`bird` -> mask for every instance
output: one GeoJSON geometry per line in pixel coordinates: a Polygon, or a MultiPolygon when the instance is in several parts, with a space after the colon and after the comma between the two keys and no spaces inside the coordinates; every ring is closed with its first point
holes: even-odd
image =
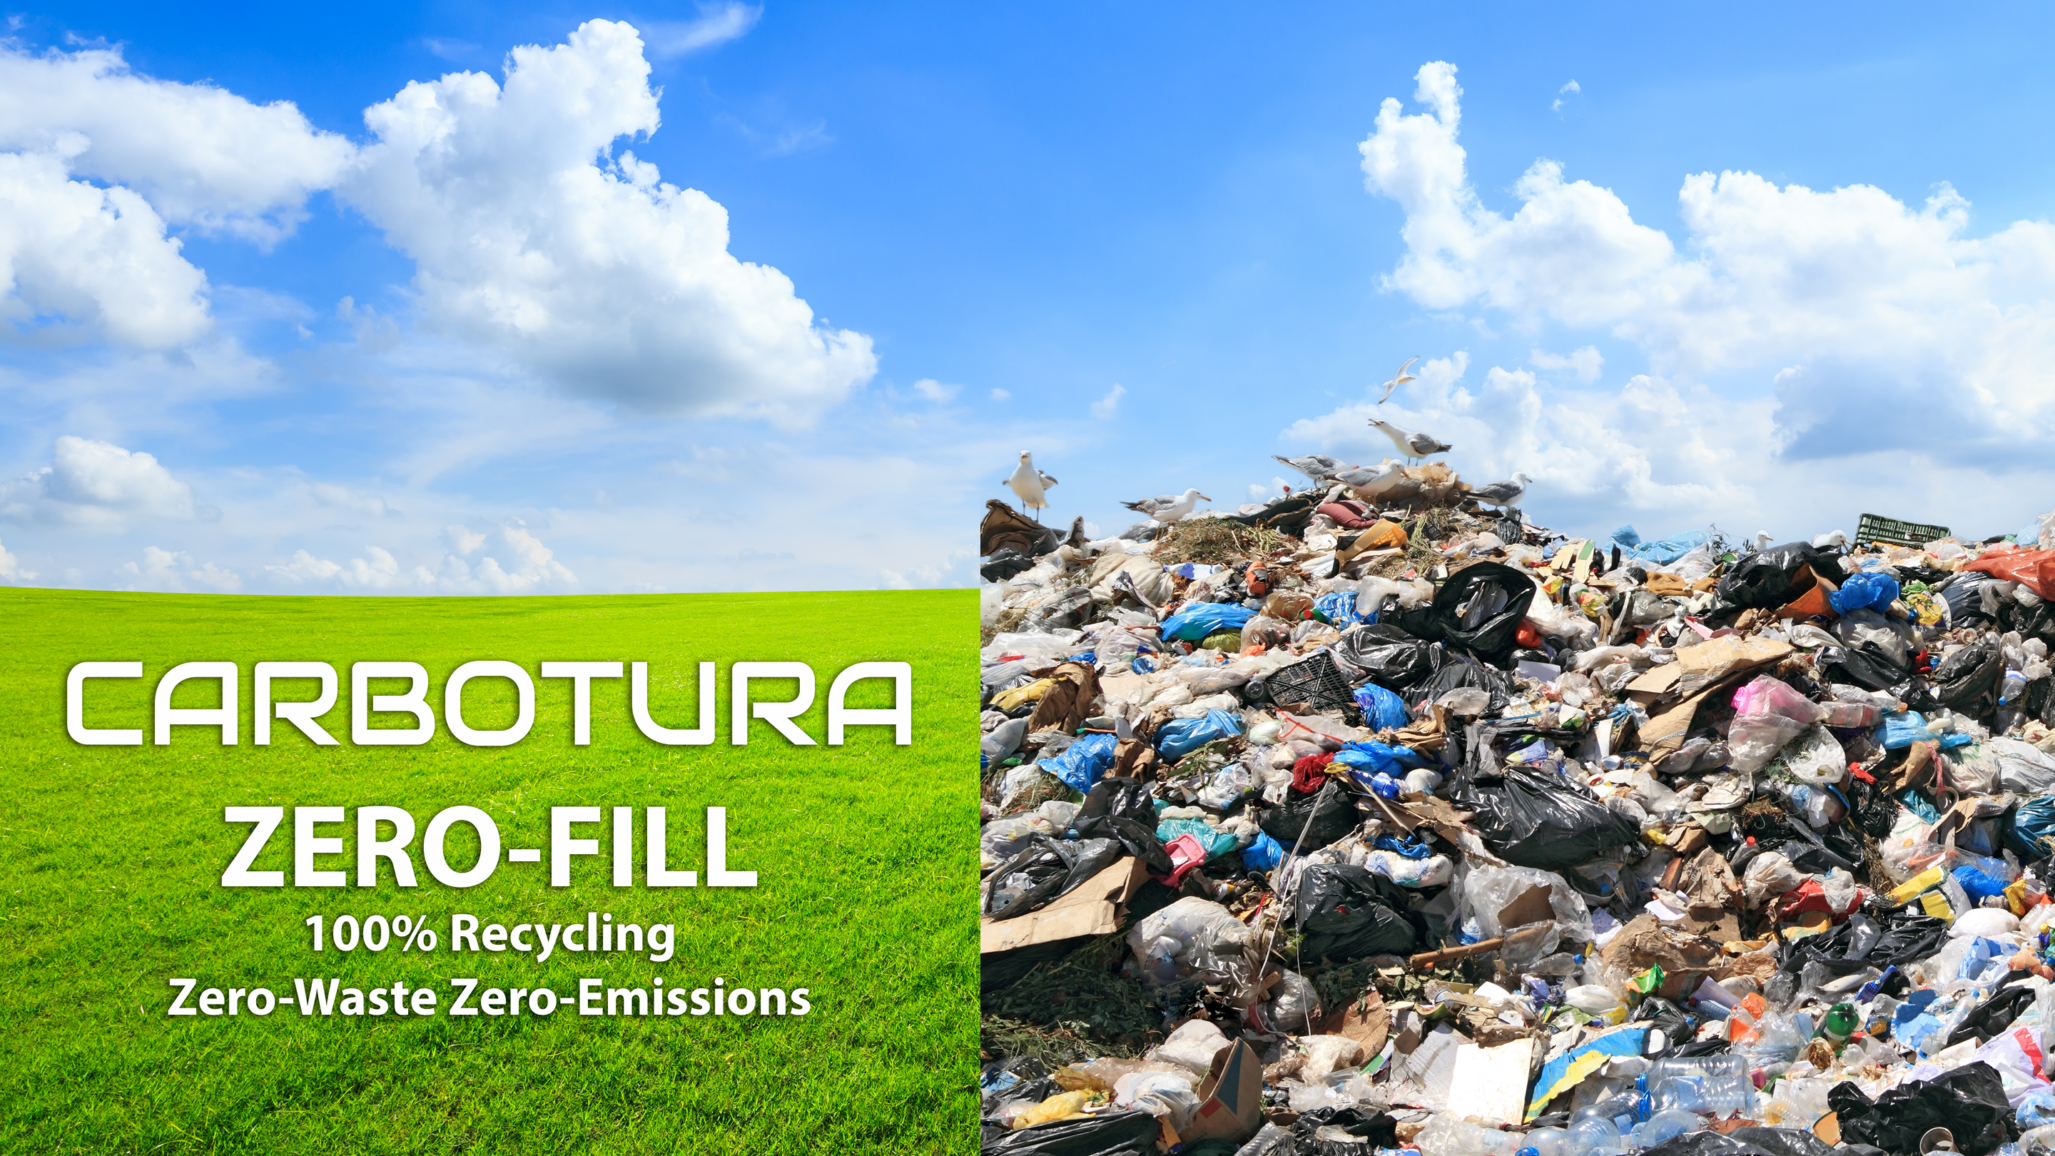
{"type": "Polygon", "coordinates": [[[1515,473],[1509,481],[1494,483],[1473,489],[1469,496],[1479,502],[1507,509],[1511,508],[1519,502],[1533,479],[1523,473],[1515,473]]]}
{"type": "Polygon", "coordinates": [[[1819,549],[1844,548],[1848,545],[1849,539],[1845,532],[1837,530],[1814,537],[1811,542],[1812,546],[1819,549]]]}
{"type": "Polygon", "coordinates": [[[1289,458],[1278,455],[1272,455],[1276,460],[1306,475],[1316,483],[1323,486],[1332,484],[1339,471],[1350,468],[1336,458],[1323,454],[1314,453],[1298,457],[1289,458]]]}
{"type": "Polygon", "coordinates": [[[1377,404],[1382,405],[1389,397],[1396,387],[1417,379],[1406,371],[1420,358],[1416,355],[1407,361],[1393,378],[1384,383],[1384,391],[1377,404]]]}
{"type": "MultiPolygon", "coordinates": [[[[1026,510],[1037,511],[1047,507],[1046,490],[1058,484],[1056,479],[1042,472],[1033,465],[1030,451],[1022,451],[1019,456],[1019,464],[1005,483],[1019,497],[1026,510]]],[[[1034,520],[1040,521],[1037,513],[1034,520]]]]}
{"type": "Polygon", "coordinates": [[[1125,507],[1148,516],[1154,521],[1165,524],[1175,523],[1191,513],[1197,500],[1213,500],[1193,488],[1189,488],[1181,495],[1166,495],[1122,503],[1125,507]]]}
{"type": "Polygon", "coordinates": [[[1411,458],[1422,458],[1434,454],[1449,451],[1452,447],[1425,433],[1411,433],[1380,419],[1370,419],[1369,424],[1387,435],[1402,453],[1411,458]]]}
{"type": "Polygon", "coordinates": [[[1752,541],[1753,552],[1760,553],[1767,549],[1774,540],[1773,535],[1767,531],[1758,531],[1752,541]]]}
{"type": "Polygon", "coordinates": [[[1377,468],[1361,467],[1351,467],[1338,471],[1333,478],[1355,490],[1369,489],[1379,482],[1389,478],[1401,471],[1403,467],[1397,462],[1388,459],[1377,468]]]}

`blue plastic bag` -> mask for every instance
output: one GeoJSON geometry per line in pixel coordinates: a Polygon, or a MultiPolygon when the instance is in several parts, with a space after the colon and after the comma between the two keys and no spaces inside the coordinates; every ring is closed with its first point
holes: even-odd
{"type": "Polygon", "coordinates": [[[1355,623],[1358,619],[1356,613],[1356,594],[1352,592],[1334,592],[1318,596],[1314,601],[1314,611],[1319,617],[1332,624],[1345,626],[1355,623]]]}
{"type": "Polygon", "coordinates": [[[1350,768],[1355,777],[1366,783],[1379,772],[1396,778],[1402,777],[1405,772],[1425,765],[1419,755],[1406,746],[1369,741],[1350,744],[1335,752],[1332,761],[1350,768]]]}
{"type": "Polygon", "coordinates": [[[1218,709],[1209,711],[1203,718],[1174,720],[1163,725],[1157,732],[1156,744],[1159,755],[1174,761],[1208,743],[1242,734],[1240,720],[1232,713],[1218,709]]]}
{"type": "Polygon", "coordinates": [[[1041,769],[1053,775],[1078,792],[1086,794],[1113,763],[1118,740],[1114,735],[1100,733],[1083,736],[1053,759],[1039,762],[1041,769]]]}
{"type": "Polygon", "coordinates": [[[1269,834],[1259,833],[1255,841],[1241,850],[1243,864],[1250,870],[1266,872],[1276,867],[1283,860],[1284,850],[1269,834]]]}
{"type": "Polygon", "coordinates": [[[1889,750],[1902,749],[1916,742],[1935,741],[1944,750],[1968,745],[1973,741],[1970,736],[1957,732],[1944,734],[1927,729],[1924,716],[1915,711],[1907,711],[1886,715],[1880,720],[1875,736],[1880,745],[1889,750]]]}
{"type": "Polygon", "coordinates": [[[1411,720],[1411,716],[1402,698],[1396,693],[1373,683],[1367,683],[1354,691],[1354,699],[1363,712],[1367,725],[1374,730],[1397,729],[1404,727],[1411,720]]]}
{"type": "Polygon", "coordinates": [[[1689,531],[1653,542],[1644,543],[1631,525],[1626,525],[1612,532],[1612,544],[1621,548],[1623,560],[1629,559],[1652,565],[1666,565],[1677,560],[1693,549],[1709,540],[1708,534],[1701,531],[1689,531]]]}
{"type": "Polygon", "coordinates": [[[2004,881],[1993,878],[1974,866],[1965,864],[1955,868],[1952,873],[1956,881],[1973,901],[1981,905],[1985,899],[2002,894],[2006,885],[2004,881]]]}
{"type": "Polygon", "coordinates": [[[1166,640],[1198,641],[1212,634],[1224,631],[1238,631],[1251,618],[1255,616],[1255,611],[1234,603],[1208,603],[1191,603],[1160,623],[1160,637],[1166,640]]]}
{"type": "Polygon", "coordinates": [[[2036,797],[2020,804],[2012,818],[2007,840],[2023,857],[2038,859],[2048,855],[2051,849],[2055,849],[2055,795],[2036,797]]]}
{"type": "Polygon", "coordinates": [[[1829,596],[1829,602],[1835,613],[1844,615],[1856,609],[1867,608],[1883,611],[1900,596],[1900,586],[1895,577],[1881,573],[1858,573],[1848,578],[1843,585],[1829,596]]]}

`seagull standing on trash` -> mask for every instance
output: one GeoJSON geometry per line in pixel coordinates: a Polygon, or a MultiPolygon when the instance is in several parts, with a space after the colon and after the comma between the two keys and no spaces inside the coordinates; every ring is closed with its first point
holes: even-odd
{"type": "Polygon", "coordinates": [[[1340,471],[1351,468],[1329,455],[1315,453],[1291,458],[1273,454],[1274,459],[1306,475],[1317,484],[1324,486],[1334,483],[1340,471]]]}
{"type": "Polygon", "coordinates": [[[1507,509],[1514,507],[1521,499],[1533,479],[1523,473],[1515,473],[1510,481],[1494,483],[1473,489],[1468,496],[1479,502],[1507,509]]]}
{"type": "Polygon", "coordinates": [[[1157,522],[1165,524],[1175,523],[1190,514],[1198,500],[1212,501],[1194,488],[1189,488],[1181,495],[1166,495],[1122,503],[1127,508],[1146,515],[1157,522]]]}
{"type": "Polygon", "coordinates": [[[1369,424],[1387,435],[1403,454],[1411,458],[1424,458],[1430,455],[1450,451],[1453,447],[1425,433],[1411,433],[1380,419],[1370,419],[1369,424]]]}
{"type": "Polygon", "coordinates": [[[1377,404],[1381,406],[1398,386],[1417,379],[1407,372],[1411,365],[1419,359],[1418,354],[1407,361],[1393,378],[1384,383],[1384,391],[1377,404]]]}
{"type": "Polygon", "coordinates": [[[1403,470],[1403,465],[1388,459],[1377,468],[1356,467],[1340,470],[1334,475],[1334,479],[1354,489],[1360,490],[1370,488],[1376,483],[1389,478],[1403,470]]]}
{"type": "Polygon", "coordinates": [[[1759,553],[1765,551],[1774,540],[1773,535],[1767,531],[1758,531],[1752,541],[1752,552],[1759,553]]]}
{"type": "Polygon", "coordinates": [[[1821,549],[1844,548],[1848,545],[1849,539],[1845,532],[1837,530],[1813,538],[1811,543],[1813,547],[1821,549]]]}
{"type": "MultiPolygon", "coordinates": [[[[1058,480],[1042,472],[1033,465],[1030,451],[1021,451],[1019,458],[1019,464],[1005,483],[1020,499],[1024,508],[1034,512],[1047,507],[1046,490],[1056,484],[1058,480]]],[[[1038,512],[1034,520],[1039,521],[1038,512]]]]}

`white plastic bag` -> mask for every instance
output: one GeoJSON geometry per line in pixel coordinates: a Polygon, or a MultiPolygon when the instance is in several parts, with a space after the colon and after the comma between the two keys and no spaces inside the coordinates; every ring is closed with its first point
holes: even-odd
{"type": "Polygon", "coordinates": [[[1839,783],[1847,775],[1846,757],[1840,744],[1825,727],[1816,724],[1802,733],[1784,757],[1786,769],[1799,781],[1815,786],[1825,786],[1839,783]]]}

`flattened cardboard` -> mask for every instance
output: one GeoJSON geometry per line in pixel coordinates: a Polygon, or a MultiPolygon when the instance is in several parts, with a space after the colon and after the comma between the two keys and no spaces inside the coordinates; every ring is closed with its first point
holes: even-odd
{"type": "Polygon", "coordinates": [[[1499,1127],[1520,1122],[1524,1117],[1529,1079],[1531,1075],[1537,1042],[1529,1037],[1492,1047],[1464,1045],[1457,1049],[1449,1099],[1449,1110],[1490,1126],[1499,1127]]]}
{"type": "Polygon", "coordinates": [[[1111,935],[1121,929],[1124,905],[1148,878],[1146,867],[1138,857],[1126,856],[1112,864],[1075,889],[1042,908],[1008,921],[981,920],[981,954],[988,954],[1082,937],[1111,935]]]}
{"type": "Polygon", "coordinates": [[[1504,905],[1497,914],[1501,928],[1508,929],[1554,919],[1550,885],[1534,885],[1504,905]]]}
{"type": "Polygon", "coordinates": [[[1179,1134],[1187,1142],[1211,1139],[1222,1139],[1239,1143],[1254,1134],[1262,1124],[1262,1066],[1257,1053],[1246,1042],[1237,1040],[1234,1046],[1217,1054],[1198,1092],[1202,1102],[1191,1126],[1179,1134]]]}

